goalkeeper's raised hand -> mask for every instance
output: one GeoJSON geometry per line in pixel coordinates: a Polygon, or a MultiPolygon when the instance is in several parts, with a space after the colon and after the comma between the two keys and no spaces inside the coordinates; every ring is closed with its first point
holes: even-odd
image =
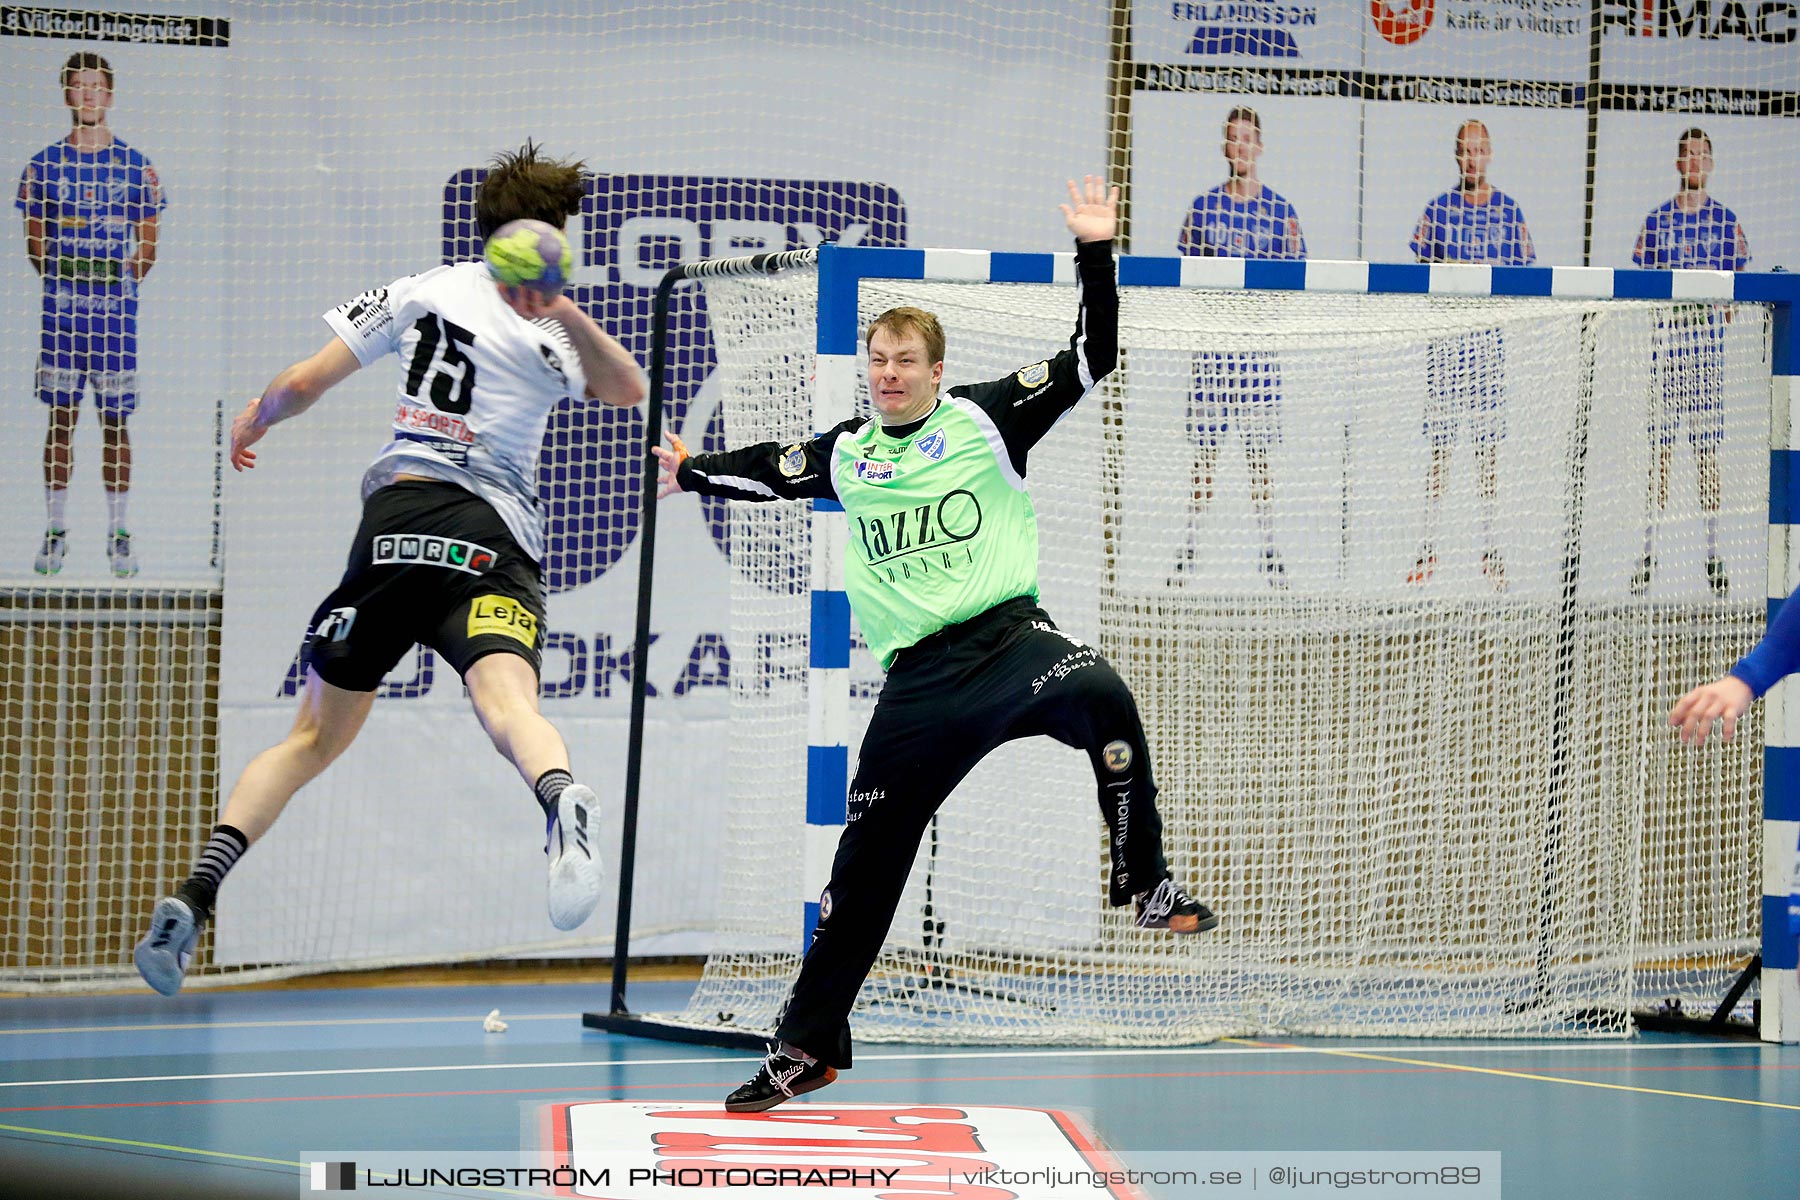
{"type": "Polygon", "coordinates": [[[1066,225],[1078,242],[1110,241],[1115,235],[1117,224],[1117,209],[1120,192],[1116,185],[1109,189],[1102,177],[1087,175],[1081,188],[1072,179],[1067,184],[1072,204],[1060,205],[1066,225]]]}

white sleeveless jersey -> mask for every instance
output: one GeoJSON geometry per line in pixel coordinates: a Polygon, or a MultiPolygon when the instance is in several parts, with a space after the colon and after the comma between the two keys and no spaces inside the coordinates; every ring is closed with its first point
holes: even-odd
{"type": "Polygon", "coordinates": [[[365,367],[391,351],[400,357],[402,372],[393,424],[394,439],[375,459],[362,479],[363,498],[405,473],[456,483],[489,501],[520,546],[536,562],[544,552],[543,518],[537,500],[538,465],[550,411],[565,397],[582,397],[587,389],[578,356],[559,321],[525,321],[505,304],[483,263],[464,263],[439,267],[372,290],[325,313],[325,320],[365,367]]]}

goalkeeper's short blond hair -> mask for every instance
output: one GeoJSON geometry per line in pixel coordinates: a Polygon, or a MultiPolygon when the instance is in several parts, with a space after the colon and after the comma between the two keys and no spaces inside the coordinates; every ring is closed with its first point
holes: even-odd
{"type": "Polygon", "coordinates": [[[936,314],[911,306],[903,306],[886,310],[872,321],[865,334],[865,349],[877,332],[886,332],[895,337],[903,337],[909,334],[917,334],[924,343],[928,359],[934,365],[943,361],[945,353],[945,335],[936,314]]]}

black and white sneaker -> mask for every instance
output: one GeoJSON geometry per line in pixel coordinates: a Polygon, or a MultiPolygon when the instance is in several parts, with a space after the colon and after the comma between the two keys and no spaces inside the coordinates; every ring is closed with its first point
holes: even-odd
{"type": "Polygon", "coordinates": [[[1165,929],[1184,935],[1208,931],[1219,925],[1219,918],[1203,905],[1188,896],[1167,876],[1151,891],[1139,894],[1136,899],[1136,926],[1147,929],[1165,929]]]}
{"type": "Polygon", "coordinates": [[[168,896],[159,900],[153,909],[149,932],[137,944],[134,951],[134,962],[145,982],[161,995],[171,996],[179,992],[206,918],[179,896],[168,896]]]}
{"type": "Polygon", "coordinates": [[[794,1097],[825,1087],[838,1077],[836,1069],[815,1060],[811,1061],[782,1052],[778,1044],[770,1044],[762,1065],[753,1077],[728,1096],[724,1106],[728,1112],[760,1112],[774,1107],[794,1097]]]}
{"type": "Polygon", "coordinates": [[[1288,585],[1284,562],[1278,550],[1271,547],[1264,550],[1260,566],[1262,574],[1270,587],[1276,589],[1286,589],[1288,585]]]}
{"type": "Polygon", "coordinates": [[[1709,556],[1705,564],[1705,571],[1709,585],[1715,596],[1723,597],[1729,595],[1729,578],[1722,560],[1716,556],[1709,556]]]}
{"type": "Polygon", "coordinates": [[[1190,545],[1179,553],[1166,580],[1166,586],[1173,590],[1186,587],[1197,572],[1195,549],[1190,545]]]}
{"type": "Polygon", "coordinates": [[[559,930],[574,930],[589,917],[600,899],[603,870],[594,842],[598,819],[598,801],[594,792],[583,784],[569,784],[558,798],[556,815],[550,827],[546,852],[549,856],[547,898],[550,921],[559,930]]]}
{"type": "Polygon", "coordinates": [[[109,541],[108,551],[110,566],[115,577],[126,578],[136,576],[139,572],[138,560],[132,549],[131,534],[123,529],[114,531],[109,541]]]}
{"type": "Polygon", "coordinates": [[[66,552],[66,534],[64,530],[53,527],[47,527],[40,548],[34,559],[34,570],[41,575],[53,575],[59,573],[62,568],[66,552]]]}

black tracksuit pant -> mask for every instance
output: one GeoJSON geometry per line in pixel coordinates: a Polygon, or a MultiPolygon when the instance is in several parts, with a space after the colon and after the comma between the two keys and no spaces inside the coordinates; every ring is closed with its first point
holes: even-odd
{"type": "Polygon", "coordinates": [[[978,761],[1006,741],[1043,734],[1087,753],[1097,781],[1099,804],[1110,834],[1110,902],[1120,906],[1167,875],[1151,766],[1136,705],[1123,679],[1092,649],[1063,634],[1031,599],[1017,597],[901,651],[890,670],[864,739],[817,929],[777,1030],[779,1038],[838,1068],[852,1065],[848,1015],[886,937],[925,829],[936,810],[978,761]]]}

